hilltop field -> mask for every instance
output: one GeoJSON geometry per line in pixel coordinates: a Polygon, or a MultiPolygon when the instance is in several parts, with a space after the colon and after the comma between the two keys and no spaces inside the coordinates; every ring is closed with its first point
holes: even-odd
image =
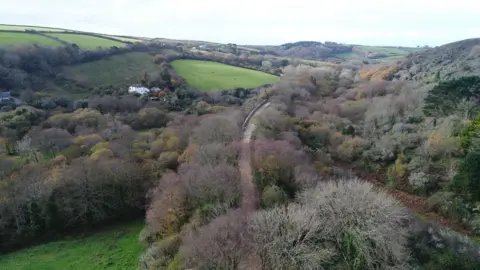
{"type": "Polygon", "coordinates": [[[203,91],[210,91],[224,89],[229,89],[237,87],[250,88],[257,87],[266,84],[270,84],[279,80],[279,77],[269,74],[253,70],[231,66],[219,63],[207,61],[189,60],[177,60],[171,63],[177,73],[187,81],[191,85],[203,91]]]}
{"type": "Polygon", "coordinates": [[[54,47],[63,46],[63,42],[75,44],[84,50],[93,50],[98,48],[121,47],[126,45],[126,43],[138,42],[140,39],[125,37],[118,37],[110,35],[94,34],[77,31],[55,28],[27,26],[11,25],[0,25],[0,47],[6,47],[22,45],[35,44],[45,46],[54,47]],[[26,31],[25,33],[11,31],[26,31]]]}

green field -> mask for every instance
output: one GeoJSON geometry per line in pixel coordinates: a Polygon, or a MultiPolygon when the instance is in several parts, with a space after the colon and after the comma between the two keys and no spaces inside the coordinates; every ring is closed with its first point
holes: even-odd
{"type": "Polygon", "coordinates": [[[354,52],[336,54],[335,57],[346,59],[364,59],[364,54],[368,52],[373,53],[378,53],[386,55],[387,57],[375,59],[378,60],[392,60],[399,59],[406,56],[412,52],[415,52],[424,50],[423,48],[403,47],[374,46],[354,45],[354,52]]]}
{"type": "Polygon", "coordinates": [[[61,241],[44,244],[5,255],[0,255],[0,269],[5,270],[94,270],[98,269],[127,270],[137,269],[137,266],[142,249],[142,247],[138,240],[138,236],[144,224],[140,222],[137,222],[128,224],[116,226],[87,237],[61,241]]]}
{"type": "Polygon", "coordinates": [[[0,46],[16,46],[21,45],[34,44],[46,46],[62,46],[63,44],[53,39],[36,34],[24,33],[4,32],[0,32],[0,46]]]}
{"type": "Polygon", "coordinates": [[[61,32],[65,31],[65,29],[53,28],[45,27],[33,26],[15,25],[8,25],[0,24],[0,30],[9,30],[22,31],[27,30],[46,31],[50,31],[61,32]]]}
{"type": "Polygon", "coordinates": [[[127,42],[137,42],[141,41],[141,40],[133,38],[122,37],[116,36],[106,35],[104,36],[114,38],[116,39],[127,42]]]}
{"type": "Polygon", "coordinates": [[[69,79],[79,82],[88,87],[91,87],[105,85],[111,85],[115,87],[126,87],[127,85],[137,83],[142,73],[147,72],[152,75],[159,69],[154,63],[152,58],[148,53],[136,52],[128,53],[114,56],[107,59],[91,62],[78,65],[65,67],[63,70],[64,75],[69,79]]]}
{"type": "Polygon", "coordinates": [[[124,46],[125,44],[120,42],[88,35],[68,33],[50,33],[47,35],[56,37],[64,41],[71,43],[77,44],[81,49],[88,50],[93,50],[99,47],[107,48],[115,46],[120,47],[124,46]]]}
{"type": "Polygon", "coordinates": [[[177,60],[172,62],[172,65],[178,74],[184,78],[189,84],[203,91],[207,91],[229,89],[237,87],[251,88],[267,84],[273,83],[279,80],[279,77],[269,74],[253,70],[246,69],[223,64],[214,62],[193,60],[177,60]]]}

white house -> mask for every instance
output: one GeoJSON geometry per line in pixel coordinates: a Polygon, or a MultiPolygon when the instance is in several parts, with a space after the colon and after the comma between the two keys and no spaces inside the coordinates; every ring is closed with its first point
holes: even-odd
{"type": "Polygon", "coordinates": [[[129,93],[134,93],[142,95],[148,94],[150,91],[151,90],[147,88],[139,85],[133,85],[129,87],[128,92],[129,93]]]}
{"type": "Polygon", "coordinates": [[[10,94],[12,93],[9,91],[5,91],[7,92],[0,92],[0,101],[9,100],[11,100],[12,99],[10,94]]]}

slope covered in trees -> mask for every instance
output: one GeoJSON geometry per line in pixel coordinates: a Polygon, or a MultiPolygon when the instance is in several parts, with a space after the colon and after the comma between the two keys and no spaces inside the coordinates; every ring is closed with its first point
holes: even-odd
{"type": "Polygon", "coordinates": [[[421,80],[427,82],[435,82],[441,80],[450,80],[450,79],[473,75],[480,76],[480,38],[471,39],[454,42],[437,47],[429,49],[423,52],[418,52],[411,55],[403,62],[400,70],[395,77],[403,79],[414,80],[421,80]]]}

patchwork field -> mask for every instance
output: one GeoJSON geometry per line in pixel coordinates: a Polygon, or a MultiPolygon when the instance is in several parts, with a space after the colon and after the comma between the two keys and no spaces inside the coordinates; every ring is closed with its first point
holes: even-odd
{"type": "Polygon", "coordinates": [[[382,54],[386,56],[378,59],[379,60],[390,60],[399,59],[406,56],[412,52],[420,51],[424,50],[423,48],[403,47],[393,47],[375,46],[371,46],[355,45],[353,51],[349,53],[343,53],[335,55],[337,58],[347,59],[364,58],[365,53],[373,53],[382,54]]]}
{"type": "Polygon", "coordinates": [[[16,46],[21,45],[36,44],[46,46],[51,46],[53,47],[58,46],[62,46],[62,43],[53,39],[39,35],[35,34],[26,33],[4,32],[0,32],[0,46],[16,46]]]}
{"type": "Polygon", "coordinates": [[[279,77],[269,74],[253,70],[236,67],[219,63],[207,61],[189,60],[177,60],[172,62],[172,65],[178,74],[184,78],[189,84],[203,91],[209,91],[227,89],[238,87],[251,88],[267,84],[273,83],[279,80],[279,77]]]}
{"type": "Polygon", "coordinates": [[[136,269],[142,249],[142,247],[138,240],[139,233],[143,227],[143,223],[137,222],[124,225],[116,226],[87,237],[48,243],[5,255],[0,255],[0,269],[11,270],[89,270],[111,269],[114,270],[127,270],[136,269]]]}
{"type": "Polygon", "coordinates": [[[64,41],[77,44],[80,48],[86,50],[90,50],[95,49],[99,47],[108,48],[114,46],[121,47],[125,45],[124,43],[98,37],[80,34],[66,33],[50,33],[47,35],[51,36],[56,37],[64,41]]]}
{"type": "Polygon", "coordinates": [[[50,31],[61,32],[65,31],[65,29],[55,28],[44,27],[34,26],[14,25],[8,25],[0,24],[0,30],[7,30],[22,31],[27,30],[46,31],[50,31]]]}
{"type": "Polygon", "coordinates": [[[147,72],[152,75],[158,68],[154,63],[152,58],[148,53],[136,52],[129,53],[115,56],[106,59],[63,68],[63,71],[65,76],[69,79],[79,82],[88,87],[91,87],[105,85],[111,85],[115,87],[126,87],[127,85],[137,83],[142,73],[147,72]]]}

